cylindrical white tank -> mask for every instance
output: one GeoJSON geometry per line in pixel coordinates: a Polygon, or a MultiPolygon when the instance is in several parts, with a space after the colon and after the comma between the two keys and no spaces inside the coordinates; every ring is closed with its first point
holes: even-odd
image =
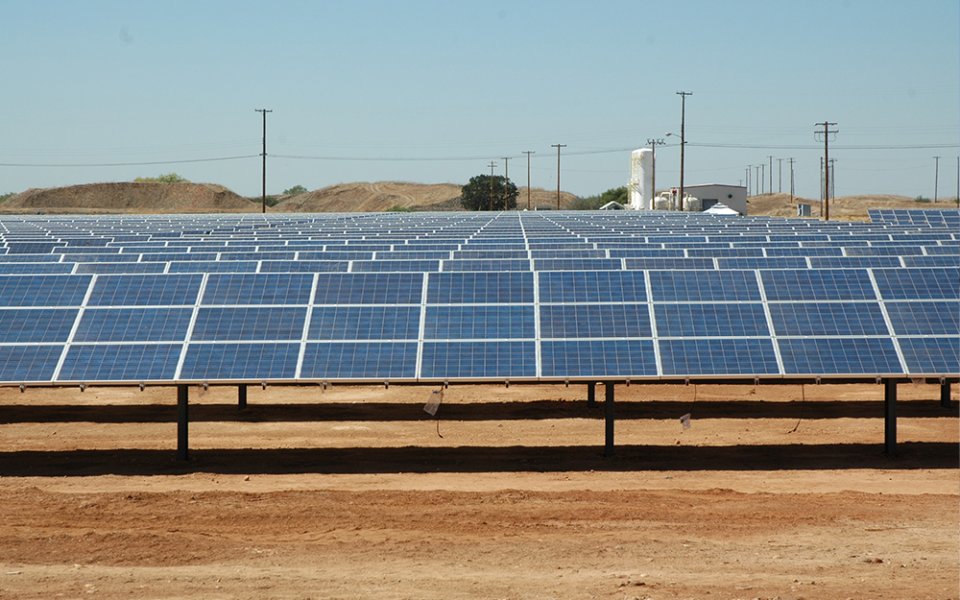
{"type": "Polygon", "coordinates": [[[654,175],[653,152],[650,148],[642,148],[631,152],[631,176],[629,188],[630,192],[630,208],[637,210],[653,209],[653,179],[654,175]]]}

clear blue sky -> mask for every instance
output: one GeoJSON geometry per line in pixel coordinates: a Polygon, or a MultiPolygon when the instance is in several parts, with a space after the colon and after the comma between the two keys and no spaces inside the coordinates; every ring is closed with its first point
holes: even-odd
{"type": "MultiPolygon", "coordinates": [[[[351,181],[463,182],[508,157],[510,177],[520,186],[526,185],[525,150],[533,150],[532,185],[550,189],[556,186],[556,143],[563,143],[562,188],[586,196],[628,182],[630,149],[680,129],[680,89],[693,92],[686,103],[686,183],[741,183],[747,166],[773,161],[773,189],[780,189],[777,158],[794,157],[797,193],[818,198],[820,156],[813,123],[827,120],[838,123],[830,157],[836,159],[836,195],[875,193],[933,196],[935,155],[940,155],[939,196],[954,196],[960,140],[960,4],[957,0],[667,1],[305,1],[145,1],[1,0],[0,60],[4,81],[0,104],[0,163],[35,166],[0,166],[0,193],[76,183],[117,181],[175,171],[193,181],[221,183],[244,195],[260,195],[261,118],[254,108],[272,108],[268,121],[268,194],[299,184],[311,189],[351,181]],[[131,166],[72,166],[82,164],[161,162],[238,156],[234,160],[131,166]]],[[[679,148],[670,136],[657,153],[658,187],[678,184],[679,148]]],[[[789,173],[783,160],[783,188],[788,191],[789,173]]]]}

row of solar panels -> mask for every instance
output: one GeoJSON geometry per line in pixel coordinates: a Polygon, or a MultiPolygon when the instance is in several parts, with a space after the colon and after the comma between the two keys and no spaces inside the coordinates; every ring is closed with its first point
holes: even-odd
{"type": "Polygon", "coordinates": [[[100,306],[178,306],[199,304],[216,305],[478,304],[609,302],[733,302],[750,301],[955,300],[960,298],[960,268],[917,268],[909,269],[809,269],[695,271],[594,271],[383,273],[142,274],[136,275],[0,275],[0,306],[15,307],[100,306]]]}
{"type": "Polygon", "coordinates": [[[514,381],[537,380],[550,381],[610,379],[707,378],[851,377],[904,375],[929,377],[954,376],[960,340],[946,337],[838,338],[764,338],[545,340],[319,342],[0,345],[0,381],[12,384],[215,382],[337,381],[432,382],[465,380],[514,381]]]}

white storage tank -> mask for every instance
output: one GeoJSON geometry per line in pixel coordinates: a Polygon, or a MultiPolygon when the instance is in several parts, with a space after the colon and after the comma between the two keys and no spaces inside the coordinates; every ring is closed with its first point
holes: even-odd
{"type": "Polygon", "coordinates": [[[653,150],[644,147],[631,152],[631,176],[628,188],[630,193],[629,200],[630,208],[636,210],[648,210],[653,208],[653,179],[654,175],[653,150]]]}

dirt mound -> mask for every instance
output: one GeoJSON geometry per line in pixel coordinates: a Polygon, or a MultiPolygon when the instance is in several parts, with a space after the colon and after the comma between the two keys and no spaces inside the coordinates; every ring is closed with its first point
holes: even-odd
{"type": "Polygon", "coordinates": [[[449,210],[457,208],[461,186],[454,184],[423,184],[396,182],[363,182],[339,184],[303,193],[282,201],[275,206],[273,210],[293,212],[376,212],[399,208],[404,209],[429,210],[449,210]]]}
{"type": "Polygon", "coordinates": [[[0,211],[10,213],[197,213],[220,212],[245,212],[258,210],[260,206],[219,185],[196,183],[150,183],[116,182],[78,185],[54,188],[30,189],[12,197],[0,207],[0,211]]]}
{"type": "MultiPolygon", "coordinates": [[[[357,183],[344,183],[315,190],[285,199],[275,206],[273,210],[293,212],[374,212],[395,209],[407,209],[425,211],[462,209],[459,201],[461,184],[423,184],[400,182],[361,182],[357,183]]],[[[530,204],[532,208],[556,208],[556,191],[533,188],[530,194],[530,204]]],[[[568,208],[576,199],[575,195],[563,192],[561,196],[561,207],[568,208]]],[[[519,187],[518,208],[525,208],[527,204],[527,191],[525,187],[519,187]]]]}
{"type": "MultiPolygon", "coordinates": [[[[831,199],[829,208],[830,218],[838,220],[869,220],[868,210],[875,208],[904,209],[948,209],[957,208],[955,199],[937,202],[919,201],[905,196],[879,195],[864,195],[848,196],[831,199]]],[[[797,203],[811,204],[811,216],[819,218],[821,214],[820,201],[816,199],[809,199],[796,197],[791,201],[789,194],[769,194],[749,197],[748,202],[748,215],[755,216],[797,217],[797,203]]]]}

